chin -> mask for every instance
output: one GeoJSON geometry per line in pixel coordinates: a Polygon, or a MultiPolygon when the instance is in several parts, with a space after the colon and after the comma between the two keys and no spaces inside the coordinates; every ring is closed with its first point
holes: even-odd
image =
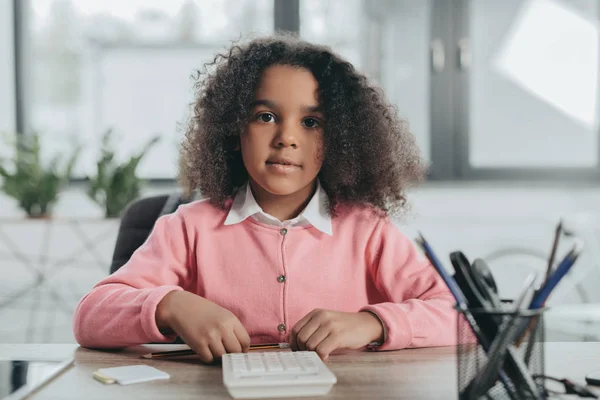
{"type": "Polygon", "coordinates": [[[307,184],[300,182],[296,182],[284,179],[266,179],[265,181],[260,183],[260,184],[265,190],[274,195],[283,196],[293,194],[299,191],[304,188],[307,184]]]}

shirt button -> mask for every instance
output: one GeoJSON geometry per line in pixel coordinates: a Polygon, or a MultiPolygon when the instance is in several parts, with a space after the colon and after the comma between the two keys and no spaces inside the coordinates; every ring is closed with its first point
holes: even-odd
{"type": "Polygon", "coordinates": [[[282,228],[280,231],[281,236],[282,235],[286,235],[288,231],[286,228],[282,228]]]}
{"type": "Polygon", "coordinates": [[[286,279],[285,275],[280,275],[277,279],[278,282],[281,283],[285,282],[286,280],[286,279]]]}
{"type": "Polygon", "coordinates": [[[279,324],[277,328],[279,332],[283,332],[287,330],[286,324],[282,323],[280,324],[279,324]]]}

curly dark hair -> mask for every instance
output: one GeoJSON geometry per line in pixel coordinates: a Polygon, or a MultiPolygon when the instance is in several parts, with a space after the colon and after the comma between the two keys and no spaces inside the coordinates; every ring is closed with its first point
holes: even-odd
{"type": "Polygon", "coordinates": [[[180,170],[180,182],[188,193],[197,190],[213,204],[222,208],[237,189],[247,181],[248,175],[238,148],[240,135],[244,132],[251,115],[251,109],[262,72],[271,65],[288,65],[310,70],[318,84],[318,98],[325,118],[324,135],[324,161],[318,177],[330,200],[330,211],[334,214],[338,204],[373,207],[387,214],[398,212],[406,205],[405,188],[421,181],[426,171],[414,137],[398,117],[395,109],[385,99],[382,91],[372,84],[349,63],[326,47],[312,44],[288,35],[280,35],[271,37],[255,39],[245,44],[233,44],[227,53],[219,54],[195,76],[198,94],[181,149],[180,170]]]}

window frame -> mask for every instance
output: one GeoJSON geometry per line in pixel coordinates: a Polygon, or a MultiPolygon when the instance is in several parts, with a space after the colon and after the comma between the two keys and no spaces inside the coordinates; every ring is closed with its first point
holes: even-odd
{"type": "MultiPolygon", "coordinates": [[[[452,98],[453,121],[441,119],[440,123],[453,122],[454,158],[453,166],[456,178],[464,180],[481,180],[530,181],[563,182],[576,181],[583,182],[596,181],[600,179],[600,139],[597,148],[597,165],[588,168],[570,167],[474,167],[470,164],[469,157],[471,132],[469,125],[469,106],[470,68],[461,69],[458,60],[460,40],[466,40],[468,45],[471,38],[470,31],[469,7],[473,0],[452,0],[453,5],[452,16],[449,20],[453,21],[454,27],[450,29],[451,33],[447,38],[451,40],[447,45],[451,57],[450,64],[452,68],[451,78],[452,82],[447,84],[451,86],[452,98]]],[[[600,80],[597,89],[597,96],[600,96],[600,80]]],[[[600,100],[597,107],[600,116],[600,100]]],[[[432,96],[436,97],[437,93],[432,92],[432,96]]],[[[600,129],[595,133],[600,136],[600,129]]]]}

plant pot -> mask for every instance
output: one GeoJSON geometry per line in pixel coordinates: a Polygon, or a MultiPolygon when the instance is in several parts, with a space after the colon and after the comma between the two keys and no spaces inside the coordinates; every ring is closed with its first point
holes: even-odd
{"type": "Polygon", "coordinates": [[[33,215],[27,215],[27,219],[34,220],[51,220],[52,218],[52,214],[48,213],[47,214],[33,215]]]}

